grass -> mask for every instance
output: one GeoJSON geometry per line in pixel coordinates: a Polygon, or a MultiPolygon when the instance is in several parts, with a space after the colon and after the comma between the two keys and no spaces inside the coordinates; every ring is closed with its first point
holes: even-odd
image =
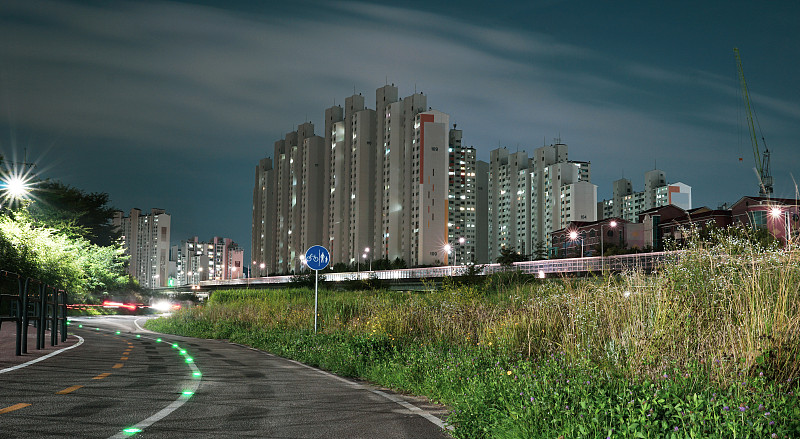
{"type": "Polygon", "coordinates": [[[720,437],[800,437],[800,406],[797,395],[800,370],[800,263],[795,253],[776,248],[762,249],[736,236],[717,236],[714,244],[695,242],[679,261],[668,263],[656,274],[627,273],[606,278],[511,282],[499,275],[479,287],[447,283],[437,292],[423,294],[382,291],[320,292],[320,333],[313,334],[313,292],[303,290],[215,292],[209,304],[181,311],[172,317],[149,322],[151,330],[203,337],[230,339],[342,374],[432,398],[453,409],[447,421],[455,427],[453,436],[467,438],[496,437],[720,437]]]}

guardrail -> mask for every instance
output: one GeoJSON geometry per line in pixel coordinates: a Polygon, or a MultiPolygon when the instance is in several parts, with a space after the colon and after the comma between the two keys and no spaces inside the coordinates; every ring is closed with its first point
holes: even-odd
{"type": "Polygon", "coordinates": [[[60,342],[65,342],[67,337],[67,307],[68,295],[65,291],[31,278],[23,277],[18,274],[0,270],[0,328],[3,322],[15,322],[16,329],[15,355],[19,356],[27,353],[28,331],[30,324],[36,328],[36,350],[45,348],[46,331],[50,329],[50,346],[56,346],[60,342]]]}
{"type": "MultiPolygon", "coordinates": [[[[602,257],[592,257],[530,261],[514,263],[512,269],[541,277],[563,276],[571,273],[641,271],[650,272],[670,258],[679,258],[681,251],[673,252],[654,252],[602,257]]],[[[439,278],[466,274],[469,268],[467,265],[373,271],[347,272],[324,272],[325,282],[333,282],[374,279],[391,280],[439,278]]],[[[199,283],[201,287],[267,285],[272,284],[285,284],[291,282],[292,276],[272,276],[266,277],[225,280],[203,281],[199,283]]],[[[482,269],[476,275],[488,275],[508,270],[503,265],[495,263],[482,265],[482,269]]]]}

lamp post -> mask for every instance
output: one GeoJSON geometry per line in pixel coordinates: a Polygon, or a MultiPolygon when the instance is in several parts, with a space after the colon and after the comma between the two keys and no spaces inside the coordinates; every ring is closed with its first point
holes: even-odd
{"type": "MultiPolygon", "coordinates": [[[[370,249],[369,247],[366,247],[364,251],[363,257],[366,259],[369,255],[370,249]]],[[[372,271],[371,262],[371,258],[369,258],[369,269],[370,273],[372,271]]]]}
{"type": "MultiPolygon", "coordinates": [[[[465,238],[464,237],[460,237],[458,240],[459,246],[463,246],[465,242],[465,238]]],[[[460,265],[458,258],[458,249],[456,249],[455,256],[455,262],[460,265]]]]}
{"type": "MultiPolygon", "coordinates": [[[[604,237],[603,228],[604,224],[600,224],[601,246],[601,271],[604,271],[604,237]]],[[[616,228],[617,224],[617,222],[613,220],[608,224],[611,229],[616,228]]]]}
{"type": "Polygon", "coordinates": [[[0,186],[2,189],[2,198],[9,201],[8,202],[10,209],[16,200],[24,200],[30,193],[31,186],[28,178],[18,175],[10,175],[2,179],[0,186]]]}
{"type": "Polygon", "coordinates": [[[580,234],[576,231],[572,231],[569,235],[571,241],[575,241],[579,239],[581,240],[581,256],[579,257],[583,258],[583,237],[579,235],[580,234]]]}
{"type": "MultiPolygon", "coordinates": [[[[259,277],[263,277],[264,275],[264,270],[266,266],[265,263],[261,262],[259,266],[260,267],[259,276],[259,277]]],[[[268,273],[267,274],[268,276],[268,273]]]]}
{"type": "Polygon", "coordinates": [[[790,216],[791,212],[790,210],[784,211],[779,207],[773,207],[770,212],[771,217],[776,220],[782,217],[785,213],[784,228],[784,237],[786,241],[787,246],[789,245],[791,237],[791,225],[790,216]]]}

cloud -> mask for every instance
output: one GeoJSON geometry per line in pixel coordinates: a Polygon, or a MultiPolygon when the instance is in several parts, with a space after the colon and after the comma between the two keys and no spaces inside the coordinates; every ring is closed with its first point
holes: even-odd
{"type": "MultiPolygon", "coordinates": [[[[694,67],[659,65],[627,57],[624,52],[604,51],[518,27],[502,27],[404,7],[352,2],[319,3],[315,9],[243,11],[173,2],[102,2],[89,5],[56,1],[6,1],[0,17],[0,120],[21,130],[49,132],[72,145],[87,143],[154,152],[171,151],[170,158],[213,174],[213,158],[223,152],[231,160],[238,159],[248,171],[273,142],[305,120],[320,123],[324,109],[355,91],[364,94],[368,106],[373,107],[373,91],[386,80],[399,86],[402,97],[416,90],[426,92],[430,106],[450,114],[464,132],[464,141],[479,148],[479,158],[487,159],[490,148],[519,145],[530,152],[559,134],[570,146],[572,159],[591,160],[601,199],[624,162],[627,175],[644,174],[656,157],[668,176],[679,175],[698,192],[715,190],[702,176],[735,141],[736,80],[694,67]]],[[[800,106],[788,99],[753,94],[761,112],[778,115],[781,132],[800,120],[800,106]]],[[[128,165],[159,179],[143,158],[130,152],[128,165]]],[[[97,149],[74,149],[87,162],[98,163],[97,149]]],[[[784,164],[800,161],[796,153],[785,152],[784,164]]],[[[251,176],[241,177],[243,190],[249,191],[251,176]]],[[[780,134],[777,143],[786,143],[787,135],[780,134]]]]}

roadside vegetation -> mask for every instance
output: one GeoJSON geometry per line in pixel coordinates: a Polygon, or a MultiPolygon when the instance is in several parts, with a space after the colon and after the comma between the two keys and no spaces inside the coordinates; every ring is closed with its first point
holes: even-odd
{"type": "MultiPolygon", "coordinates": [[[[111,225],[114,209],[108,206],[108,195],[103,193],[87,193],[75,188],[51,181],[36,183],[31,200],[17,200],[0,199],[0,269],[34,279],[68,291],[71,303],[100,303],[107,295],[140,290],[131,280],[125,269],[127,257],[111,225]]],[[[3,292],[17,293],[16,279],[0,283],[3,292]]]]}
{"type": "Polygon", "coordinates": [[[519,437],[674,438],[800,438],[800,406],[798,399],[800,372],[800,261],[797,252],[749,239],[747,233],[714,231],[684,244],[685,252],[652,275],[633,272],[587,279],[532,279],[515,272],[500,273],[477,283],[446,282],[438,291],[427,293],[380,291],[320,291],[319,332],[313,333],[313,289],[216,291],[206,305],[183,310],[170,317],[147,322],[151,330],[192,336],[225,339],[249,345],[351,377],[359,377],[384,386],[425,396],[451,407],[448,423],[454,426],[453,436],[461,438],[519,437]]]}

